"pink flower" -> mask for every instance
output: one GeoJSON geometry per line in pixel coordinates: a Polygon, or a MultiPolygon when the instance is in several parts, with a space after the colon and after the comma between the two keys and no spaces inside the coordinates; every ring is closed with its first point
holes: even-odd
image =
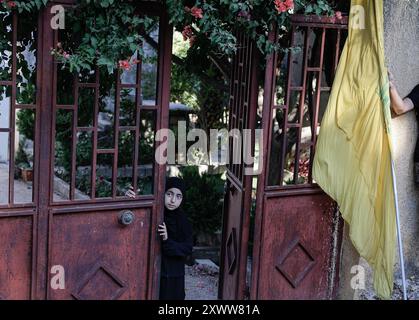
{"type": "Polygon", "coordinates": [[[344,17],[342,17],[342,12],[340,11],[336,11],[335,13],[335,17],[339,20],[340,20],[344,17]]]}
{"type": "Polygon", "coordinates": [[[282,13],[294,8],[294,1],[292,0],[275,0],[274,2],[276,10],[280,13],[282,13]]]}
{"type": "Polygon", "coordinates": [[[198,19],[202,19],[203,17],[203,10],[200,8],[193,6],[195,7],[192,7],[190,11],[191,11],[191,15],[198,19]]]}
{"type": "Polygon", "coordinates": [[[125,70],[129,70],[131,66],[130,65],[129,61],[127,60],[120,60],[119,62],[119,66],[120,68],[125,70]]]}
{"type": "Polygon", "coordinates": [[[193,36],[193,31],[191,26],[189,25],[187,26],[185,26],[182,32],[183,38],[185,42],[188,38],[189,38],[193,36]]]}
{"type": "Polygon", "coordinates": [[[70,57],[70,54],[64,51],[63,56],[66,60],[67,59],[70,57]]]}
{"type": "Polygon", "coordinates": [[[8,4],[7,5],[12,8],[16,6],[16,3],[14,1],[10,1],[6,3],[8,4]]]}

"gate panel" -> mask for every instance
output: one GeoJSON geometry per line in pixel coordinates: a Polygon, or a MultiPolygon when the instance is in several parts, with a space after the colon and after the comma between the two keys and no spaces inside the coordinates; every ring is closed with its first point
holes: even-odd
{"type": "MultiPolygon", "coordinates": [[[[47,299],[149,299],[158,296],[158,286],[154,280],[160,266],[155,243],[159,240],[155,231],[161,215],[159,191],[164,180],[164,168],[156,164],[154,158],[156,144],[154,139],[156,131],[168,125],[162,118],[167,114],[169,90],[162,89],[170,77],[167,67],[170,63],[171,48],[167,43],[171,38],[166,15],[158,4],[138,3],[140,11],[154,20],[153,28],[149,35],[152,43],[142,42],[142,48],[146,56],[142,59],[137,50],[129,61],[139,60],[129,70],[109,72],[106,68],[96,67],[91,72],[83,71],[74,75],[62,69],[60,64],[54,61],[54,70],[52,82],[52,138],[50,158],[50,182],[48,214],[48,266],[61,265],[66,269],[66,290],[59,291],[46,287],[47,299]],[[133,200],[125,195],[131,185],[136,194],[133,200]],[[129,216],[126,227],[121,221],[123,215],[129,216]]],[[[59,44],[65,48],[67,43],[77,42],[83,35],[67,30],[54,32],[54,48],[59,44]]]]}
{"type": "Polygon", "coordinates": [[[141,210],[132,210],[135,221],[130,225],[125,227],[118,222],[119,213],[114,211],[90,212],[58,213],[54,214],[51,222],[50,259],[50,265],[64,265],[66,270],[66,286],[64,290],[49,290],[49,299],[97,299],[101,300],[122,299],[138,300],[146,298],[147,276],[147,249],[149,244],[150,210],[143,209],[141,210]]]}
{"type": "MultiPolygon", "coordinates": [[[[321,120],[326,108],[335,72],[346,35],[347,18],[333,23],[328,17],[308,17],[297,15],[292,17],[291,45],[294,49],[285,54],[278,52],[268,57],[265,78],[263,121],[264,135],[264,150],[268,150],[263,159],[264,171],[258,181],[258,194],[255,224],[255,242],[253,256],[251,298],[256,299],[330,299],[334,297],[337,284],[342,222],[335,204],[316,184],[312,177],[312,164],[321,120]]],[[[274,29],[269,35],[271,41],[277,41],[276,31],[274,29]]]]}
{"type": "Polygon", "coordinates": [[[329,287],[330,279],[335,271],[331,267],[332,263],[331,259],[334,243],[334,219],[335,213],[333,201],[327,196],[323,194],[295,195],[288,194],[279,197],[266,195],[265,210],[266,215],[263,222],[264,235],[262,239],[263,247],[260,258],[263,262],[259,272],[270,277],[262,276],[259,282],[260,299],[323,299],[331,295],[333,288],[329,287]]]}
{"type": "MultiPolygon", "coordinates": [[[[129,71],[109,73],[97,66],[92,72],[69,73],[50,55],[50,50],[77,40],[80,35],[68,30],[51,30],[51,7],[55,1],[50,1],[47,7],[34,17],[21,14],[0,13],[1,24],[0,37],[0,249],[0,299],[149,299],[158,297],[158,279],[160,264],[160,248],[156,229],[163,217],[162,201],[165,167],[154,162],[154,152],[157,146],[154,138],[157,130],[168,127],[169,90],[171,57],[171,33],[167,15],[159,2],[137,2],[140,12],[154,18],[155,27],[149,36],[151,43],[142,43],[147,57],[141,60],[129,71]],[[66,288],[53,290],[50,282],[55,274],[51,274],[51,269],[57,266],[64,267],[66,288]],[[136,192],[135,199],[128,198],[125,194],[131,184],[136,192]],[[126,220],[119,220],[123,212],[126,220]]],[[[66,10],[70,10],[74,0],[61,0],[56,3],[66,3],[66,10]]],[[[132,59],[140,58],[135,54],[132,59]]]]}
{"type": "Polygon", "coordinates": [[[39,116],[40,96],[39,92],[40,80],[39,63],[41,59],[39,23],[39,18],[37,14],[0,12],[0,128],[0,284],[0,299],[28,299],[32,297],[34,267],[36,259],[36,251],[34,247],[36,236],[38,182],[39,178],[39,116]]]}
{"type": "Polygon", "coordinates": [[[7,218],[1,217],[0,222],[0,300],[11,300],[15,299],[20,300],[25,299],[29,299],[31,295],[32,256],[32,246],[33,242],[32,237],[33,222],[31,216],[22,217],[16,216],[7,218]]]}
{"type": "Polygon", "coordinates": [[[232,64],[232,71],[230,97],[229,132],[235,134],[229,135],[229,157],[224,202],[223,227],[223,238],[221,251],[219,293],[219,299],[242,299],[248,295],[246,285],[247,257],[249,233],[252,181],[253,176],[245,171],[253,168],[253,164],[245,165],[243,155],[244,145],[243,133],[246,128],[252,132],[251,155],[254,156],[254,149],[258,86],[257,79],[258,56],[257,49],[249,38],[242,34],[238,34],[238,49],[232,64]]]}

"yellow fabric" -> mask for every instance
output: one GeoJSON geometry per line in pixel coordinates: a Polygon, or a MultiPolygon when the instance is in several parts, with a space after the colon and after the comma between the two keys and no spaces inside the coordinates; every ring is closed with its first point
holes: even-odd
{"type": "Polygon", "coordinates": [[[348,37],[340,60],[326,112],[322,121],[314,162],[313,175],[315,180],[338,204],[343,217],[350,226],[350,237],[359,254],[366,259],[374,270],[374,285],[376,293],[382,298],[390,298],[393,287],[393,271],[395,258],[396,238],[395,209],[393,185],[391,170],[390,106],[388,77],[384,59],[383,32],[383,0],[352,0],[348,37]],[[359,29],[362,14],[365,10],[365,29],[359,29]]]}

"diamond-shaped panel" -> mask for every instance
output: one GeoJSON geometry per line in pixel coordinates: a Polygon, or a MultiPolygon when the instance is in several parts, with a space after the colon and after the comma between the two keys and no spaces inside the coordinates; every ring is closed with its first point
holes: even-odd
{"type": "Polygon", "coordinates": [[[78,300],[114,300],[121,296],[123,292],[127,289],[125,285],[114,273],[110,271],[108,267],[101,265],[93,268],[93,272],[90,273],[79,288],[77,293],[71,295],[78,300]]]}
{"type": "Polygon", "coordinates": [[[277,270],[286,278],[293,288],[297,288],[300,283],[308,274],[315,264],[315,259],[313,255],[307,246],[298,238],[292,241],[283,254],[279,257],[279,262],[276,266],[277,270]]]}
{"type": "Polygon", "coordinates": [[[231,232],[227,241],[226,247],[227,254],[228,266],[229,274],[235,273],[234,272],[236,265],[237,253],[237,249],[236,228],[232,228],[231,232]]]}

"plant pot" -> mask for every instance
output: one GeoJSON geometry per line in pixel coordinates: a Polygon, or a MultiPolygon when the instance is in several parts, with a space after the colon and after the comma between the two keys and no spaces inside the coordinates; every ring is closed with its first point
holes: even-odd
{"type": "Polygon", "coordinates": [[[33,169],[29,168],[22,168],[21,170],[22,178],[24,182],[32,182],[33,180],[33,169]]]}
{"type": "Polygon", "coordinates": [[[21,178],[21,168],[17,166],[15,166],[14,171],[14,179],[17,180],[21,178]]]}

